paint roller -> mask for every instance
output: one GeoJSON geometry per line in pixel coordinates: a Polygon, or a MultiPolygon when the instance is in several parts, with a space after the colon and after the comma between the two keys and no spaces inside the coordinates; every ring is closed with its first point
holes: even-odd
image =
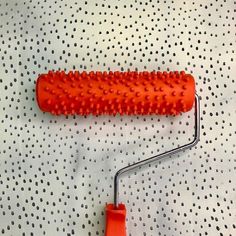
{"type": "Polygon", "coordinates": [[[38,104],[41,110],[45,112],[49,112],[54,115],[146,115],[176,115],[191,110],[195,101],[195,131],[193,141],[173,149],[120,169],[116,174],[114,178],[114,203],[106,205],[106,236],[126,236],[126,230],[125,222],[126,216],[126,209],[125,205],[119,202],[119,180],[122,175],[137,168],[184,150],[195,146],[199,139],[200,128],[199,107],[199,99],[195,92],[195,82],[193,76],[182,71],[166,72],[155,71],[151,72],[143,71],[144,72],[131,71],[125,72],[113,71],[105,72],[95,71],[87,72],[71,71],[67,73],[63,71],[50,71],[46,74],[43,74],[38,77],[36,85],[36,96],[38,104]]]}

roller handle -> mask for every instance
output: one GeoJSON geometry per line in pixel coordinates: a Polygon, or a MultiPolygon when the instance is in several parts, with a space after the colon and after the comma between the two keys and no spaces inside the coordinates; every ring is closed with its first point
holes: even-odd
{"type": "Polygon", "coordinates": [[[106,205],[106,227],[105,236],[126,236],[126,208],[124,204],[119,204],[118,208],[116,209],[115,210],[114,204],[110,204],[106,205]]]}

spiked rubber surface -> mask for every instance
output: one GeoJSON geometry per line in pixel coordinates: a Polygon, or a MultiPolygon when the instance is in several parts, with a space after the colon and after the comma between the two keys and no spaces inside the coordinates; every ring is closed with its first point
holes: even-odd
{"type": "Polygon", "coordinates": [[[36,86],[36,93],[38,105],[42,111],[49,112],[56,115],[62,114],[67,115],[71,114],[86,115],[90,114],[99,115],[105,114],[112,115],[120,114],[133,115],[131,114],[144,115],[158,114],[167,115],[174,115],[188,111],[192,108],[194,102],[195,86],[194,78],[190,75],[183,72],[92,72],[78,72],[78,71],[66,73],[62,71],[51,72],[51,71],[46,74],[39,75],[36,86]]]}

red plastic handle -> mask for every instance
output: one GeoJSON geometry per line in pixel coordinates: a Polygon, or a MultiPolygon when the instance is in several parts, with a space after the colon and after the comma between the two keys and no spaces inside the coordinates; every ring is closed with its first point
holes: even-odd
{"type": "Polygon", "coordinates": [[[118,208],[116,209],[115,210],[114,204],[110,204],[106,205],[106,229],[105,236],[126,236],[126,208],[124,204],[119,204],[118,208]]]}

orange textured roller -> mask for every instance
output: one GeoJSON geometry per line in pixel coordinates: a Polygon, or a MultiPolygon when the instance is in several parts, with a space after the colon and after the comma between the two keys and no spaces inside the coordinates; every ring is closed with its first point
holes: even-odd
{"type": "Polygon", "coordinates": [[[64,114],[65,115],[73,114],[84,115],[92,114],[96,115],[109,114],[109,115],[124,114],[130,115],[135,114],[145,115],[154,114],[170,114],[174,115],[188,111],[192,108],[194,102],[195,90],[195,85],[194,78],[190,75],[183,72],[92,72],[78,72],[78,71],[66,73],[63,71],[51,72],[40,75],[37,81],[36,90],[37,101],[39,106],[42,111],[49,112],[56,115],[64,114]]]}

